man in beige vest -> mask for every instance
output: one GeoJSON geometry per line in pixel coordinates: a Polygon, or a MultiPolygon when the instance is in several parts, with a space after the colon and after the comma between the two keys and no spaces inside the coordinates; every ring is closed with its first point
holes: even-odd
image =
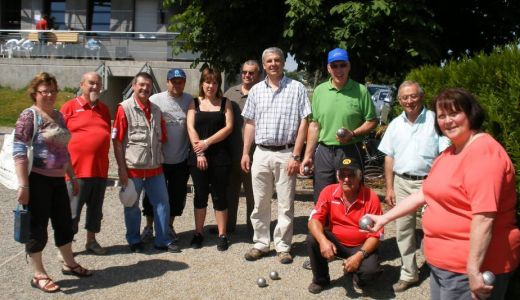
{"type": "MultiPolygon", "coordinates": [[[[154,247],[159,250],[174,252],[178,252],[178,247],[173,246],[169,231],[169,206],[168,195],[162,168],[163,158],[162,145],[166,140],[166,133],[165,124],[159,107],[149,101],[152,90],[152,77],[147,73],[141,72],[136,75],[132,82],[133,95],[118,106],[112,132],[115,158],[118,164],[119,179],[122,186],[128,188],[130,180],[139,195],[143,187],[154,209],[156,235],[154,247]]],[[[126,231],[126,238],[132,252],[144,252],[144,245],[140,236],[141,212],[139,206],[139,196],[131,207],[124,207],[126,231]]]]}

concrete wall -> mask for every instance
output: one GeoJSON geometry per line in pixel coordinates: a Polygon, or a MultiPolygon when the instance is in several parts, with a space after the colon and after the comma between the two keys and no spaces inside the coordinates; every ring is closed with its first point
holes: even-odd
{"type": "MultiPolygon", "coordinates": [[[[16,89],[24,88],[37,73],[42,72],[47,72],[56,76],[60,90],[66,87],[71,88],[75,88],[79,87],[79,82],[83,73],[96,70],[102,61],[90,60],[62,59],[43,59],[33,58],[29,59],[19,58],[0,58],[0,78],[0,86],[16,89]]],[[[106,87],[107,91],[103,94],[101,98],[111,109],[112,114],[116,106],[122,100],[122,92],[133,77],[145,65],[146,61],[104,61],[108,75],[108,83],[106,87]]],[[[179,62],[171,61],[165,62],[153,61],[148,63],[152,70],[162,91],[166,91],[166,75],[169,69],[174,68],[182,68],[187,74],[187,81],[185,91],[193,95],[198,95],[198,83],[200,78],[200,74],[199,70],[190,68],[190,62],[179,62]]]]}

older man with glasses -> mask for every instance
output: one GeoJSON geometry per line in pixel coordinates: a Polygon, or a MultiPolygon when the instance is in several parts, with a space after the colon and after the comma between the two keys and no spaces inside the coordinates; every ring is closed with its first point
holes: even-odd
{"type": "MultiPolygon", "coordinates": [[[[435,114],[431,111],[426,109],[423,104],[424,93],[419,84],[413,81],[404,81],[400,86],[398,92],[398,100],[404,112],[390,123],[379,146],[379,150],[385,154],[386,203],[392,207],[412,194],[418,191],[431,168],[433,161],[449,144],[449,140],[445,137],[440,137],[436,132],[434,127],[435,121],[435,114]]],[[[394,292],[402,292],[412,286],[416,285],[419,279],[418,268],[416,261],[416,213],[414,212],[396,220],[396,238],[402,261],[400,278],[397,283],[393,285],[394,292]]]]}

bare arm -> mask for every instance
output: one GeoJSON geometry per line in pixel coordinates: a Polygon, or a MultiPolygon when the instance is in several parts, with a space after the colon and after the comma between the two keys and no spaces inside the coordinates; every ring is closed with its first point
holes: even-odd
{"type": "Polygon", "coordinates": [[[118,172],[120,184],[123,186],[126,186],[128,182],[128,174],[123,147],[122,143],[119,141],[115,139],[113,139],[114,154],[116,161],[118,165],[118,172]]]}
{"type": "Polygon", "coordinates": [[[368,216],[376,223],[369,230],[373,232],[377,231],[383,227],[389,222],[408,214],[416,210],[421,206],[425,204],[425,200],[422,188],[419,191],[409,196],[403,201],[402,201],[397,205],[386,213],[382,215],[378,215],[368,214],[368,216]]]}
{"type": "Polygon", "coordinates": [[[368,120],[361,124],[361,126],[350,131],[351,130],[346,129],[348,134],[344,137],[342,138],[336,137],[336,140],[340,142],[341,144],[345,144],[349,142],[355,137],[367,135],[373,129],[377,126],[377,119],[373,119],[375,120],[368,120]]]}
{"type": "MultiPolygon", "coordinates": [[[[359,251],[353,255],[344,260],[343,264],[344,270],[344,271],[349,272],[356,272],[359,268],[360,265],[364,258],[363,253],[359,251]]],[[[369,237],[364,243],[361,248],[361,249],[365,251],[369,254],[375,252],[378,247],[380,243],[380,239],[373,237],[369,237]]]]}
{"type": "Polygon", "coordinates": [[[251,161],[249,155],[252,144],[254,140],[255,130],[255,125],[254,120],[247,119],[245,120],[243,140],[244,141],[243,148],[243,153],[241,161],[241,167],[244,172],[248,173],[250,170],[250,165],[251,161]]]}
{"type": "Polygon", "coordinates": [[[354,135],[357,136],[363,136],[368,134],[377,126],[378,122],[377,118],[373,120],[369,120],[365,121],[362,125],[357,128],[353,130],[354,135]]]}
{"type": "Polygon", "coordinates": [[[493,287],[487,286],[486,287],[483,281],[480,268],[484,259],[492,237],[493,224],[497,213],[477,213],[479,214],[474,214],[471,222],[470,237],[470,246],[466,269],[469,279],[470,287],[473,299],[478,299],[479,295],[489,295],[493,287]]]}
{"type": "Polygon", "coordinates": [[[395,206],[396,201],[395,197],[394,184],[394,172],[393,174],[394,158],[389,155],[385,156],[384,167],[385,176],[386,188],[385,202],[392,207],[395,206]]]}
{"type": "MultiPolygon", "coordinates": [[[[302,118],[300,122],[293,152],[292,154],[295,155],[300,155],[303,149],[303,144],[305,140],[307,133],[308,126],[308,122],[306,118],[302,118]]],[[[287,168],[288,175],[295,175],[299,172],[300,166],[300,161],[297,161],[292,158],[291,158],[288,163],[287,168]]]]}
{"type": "Polygon", "coordinates": [[[329,240],[327,238],[324,233],[324,229],[322,223],[317,220],[311,219],[308,224],[309,233],[315,238],[318,243],[320,247],[320,251],[321,255],[329,261],[332,261],[335,257],[337,253],[337,250],[334,244],[329,240]]]}
{"type": "Polygon", "coordinates": [[[26,205],[29,203],[29,183],[28,172],[27,167],[28,169],[28,164],[27,160],[23,160],[23,161],[15,163],[15,169],[18,180],[19,186],[17,192],[17,200],[19,204],[26,205]]]}
{"type": "Polygon", "coordinates": [[[308,125],[307,136],[306,147],[304,157],[302,163],[300,167],[300,173],[303,174],[304,172],[304,167],[307,166],[311,169],[313,168],[313,156],[318,143],[319,131],[320,127],[318,122],[313,121],[308,125]]]}
{"type": "Polygon", "coordinates": [[[188,108],[186,120],[187,124],[187,129],[189,138],[193,148],[195,146],[195,142],[198,142],[200,139],[198,134],[194,127],[195,123],[195,106],[193,102],[191,102],[188,108]]]}

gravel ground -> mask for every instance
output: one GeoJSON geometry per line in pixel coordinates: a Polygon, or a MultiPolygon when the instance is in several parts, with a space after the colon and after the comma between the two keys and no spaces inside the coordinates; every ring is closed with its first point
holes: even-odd
{"type": "MultiPolygon", "coordinates": [[[[385,238],[380,249],[383,273],[380,277],[364,290],[353,289],[350,278],[343,276],[340,261],[334,261],[330,265],[332,283],[330,288],[317,295],[310,294],[306,289],[312,278],[311,272],[300,267],[307,257],[305,243],[307,217],[312,207],[311,193],[308,181],[299,181],[295,205],[295,229],[293,243],[294,264],[284,265],[279,263],[273,250],[269,256],[255,262],[248,262],[243,257],[244,253],[252,247],[251,238],[246,231],[245,198],[240,198],[238,231],[230,236],[231,246],[227,252],[219,252],[216,248],[216,236],[210,234],[207,229],[215,224],[211,203],[208,211],[204,248],[196,250],[189,248],[194,226],[193,215],[193,194],[189,193],[184,215],[176,219],[175,226],[181,241],[182,253],[174,254],[159,252],[149,245],[145,254],[130,253],[124,237],[125,233],[123,208],[117,197],[117,188],[109,187],[106,192],[102,230],[98,237],[100,244],[108,248],[109,254],[105,256],[95,256],[84,252],[85,232],[82,228],[73,245],[78,261],[95,272],[92,277],[83,279],[62,275],[57,257],[57,250],[53,243],[52,228],[49,232],[49,242],[44,251],[44,260],[48,273],[62,288],[62,292],[50,296],[30,287],[31,268],[26,262],[23,246],[12,239],[12,210],[15,206],[15,192],[0,186],[0,220],[1,224],[0,237],[2,241],[0,248],[0,299],[80,299],[120,299],[127,296],[137,299],[157,298],[174,299],[297,299],[317,298],[340,299],[348,298],[363,299],[429,299],[429,283],[428,270],[422,266],[419,285],[401,294],[394,294],[390,286],[398,280],[400,259],[395,240],[395,227],[393,222],[386,227],[385,238]],[[266,277],[269,286],[263,288],[256,287],[256,280],[259,276],[266,277]],[[273,269],[279,272],[281,279],[276,281],[268,279],[268,275],[273,269]]],[[[276,218],[276,199],[272,200],[272,215],[276,218]]],[[[4,140],[1,133],[10,132],[9,128],[0,128],[0,140],[4,140]]],[[[110,176],[115,176],[115,166],[112,159],[110,176]]],[[[418,260],[421,266],[425,260],[418,250],[418,260]]]]}

